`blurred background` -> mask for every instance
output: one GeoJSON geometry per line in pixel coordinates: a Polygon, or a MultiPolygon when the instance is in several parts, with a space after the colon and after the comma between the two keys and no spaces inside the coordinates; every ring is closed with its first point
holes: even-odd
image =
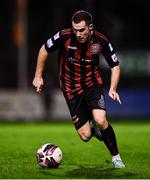
{"type": "Polygon", "coordinates": [[[95,27],[98,30],[107,35],[116,50],[120,61],[122,72],[118,91],[119,91],[123,104],[121,106],[114,102],[107,96],[109,86],[110,71],[102,56],[101,61],[101,68],[104,75],[104,81],[106,93],[106,104],[108,111],[108,116],[112,118],[121,119],[129,118],[136,119],[142,118],[146,119],[150,119],[150,34],[150,23],[149,19],[150,15],[148,0],[128,0],[124,1],[116,0],[107,0],[103,1],[99,0],[45,0],[41,1],[31,0],[2,0],[0,6],[0,57],[1,61],[0,70],[0,121],[15,121],[19,120],[24,121],[54,120],[68,120],[70,116],[62,94],[59,88],[57,62],[57,52],[50,54],[44,72],[45,85],[44,90],[39,96],[32,86],[32,82],[34,75],[37,55],[41,46],[48,37],[60,30],[71,26],[71,17],[75,11],[83,9],[92,13],[95,27]]]}

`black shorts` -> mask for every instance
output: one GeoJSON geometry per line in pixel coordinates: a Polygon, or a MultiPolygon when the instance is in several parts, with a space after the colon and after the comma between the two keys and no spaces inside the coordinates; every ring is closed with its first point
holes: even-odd
{"type": "Polygon", "coordinates": [[[84,94],[78,95],[72,100],[68,100],[66,99],[67,104],[70,111],[71,116],[76,129],[78,129],[84,125],[88,120],[92,120],[93,119],[92,114],[92,110],[95,109],[101,109],[106,110],[105,107],[105,101],[102,87],[98,86],[100,85],[96,85],[91,87],[90,87],[85,90],[84,94]]]}

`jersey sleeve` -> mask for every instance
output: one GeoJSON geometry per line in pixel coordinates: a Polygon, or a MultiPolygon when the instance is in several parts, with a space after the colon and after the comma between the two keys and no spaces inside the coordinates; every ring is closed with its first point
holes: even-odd
{"type": "Polygon", "coordinates": [[[105,59],[110,67],[111,68],[112,68],[118,65],[119,63],[117,56],[110,42],[109,41],[105,41],[105,42],[102,49],[102,53],[105,59]]]}
{"type": "Polygon", "coordinates": [[[61,32],[62,31],[58,32],[54,35],[48,39],[46,41],[44,45],[45,45],[45,49],[49,52],[52,52],[60,48],[62,44],[62,41],[61,32]]]}

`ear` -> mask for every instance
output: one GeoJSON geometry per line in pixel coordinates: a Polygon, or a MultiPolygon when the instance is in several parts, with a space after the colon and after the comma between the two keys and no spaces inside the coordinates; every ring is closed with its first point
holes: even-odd
{"type": "Polygon", "coordinates": [[[90,30],[94,29],[93,28],[93,24],[90,24],[89,27],[90,30]]]}

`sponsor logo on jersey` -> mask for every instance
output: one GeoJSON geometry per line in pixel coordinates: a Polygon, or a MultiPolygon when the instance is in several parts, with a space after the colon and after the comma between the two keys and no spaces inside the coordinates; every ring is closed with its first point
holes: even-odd
{"type": "MultiPolygon", "coordinates": [[[[81,62],[77,59],[70,57],[68,58],[69,60],[72,64],[76,62],[77,63],[81,62]]],[[[81,59],[82,62],[90,63],[94,61],[94,59],[81,59]]]]}
{"type": "Polygon", "coordinates": [[[87,62],[93,62],[95,60],[93,59],[83,59],[80,61],[87,62]]]}
{"type": "Polygon", "coordinates": [[[91,50],[92,54],[99,54],[101,50],[101,46],[100,45],[95,43],[96,44],[94,44],[91,46],[91,50]]]}
{"type": "Polygon", "coordinates": [[[69,49],[77,50],[77,47],[73,46],[68,46],[69,49]]]}

